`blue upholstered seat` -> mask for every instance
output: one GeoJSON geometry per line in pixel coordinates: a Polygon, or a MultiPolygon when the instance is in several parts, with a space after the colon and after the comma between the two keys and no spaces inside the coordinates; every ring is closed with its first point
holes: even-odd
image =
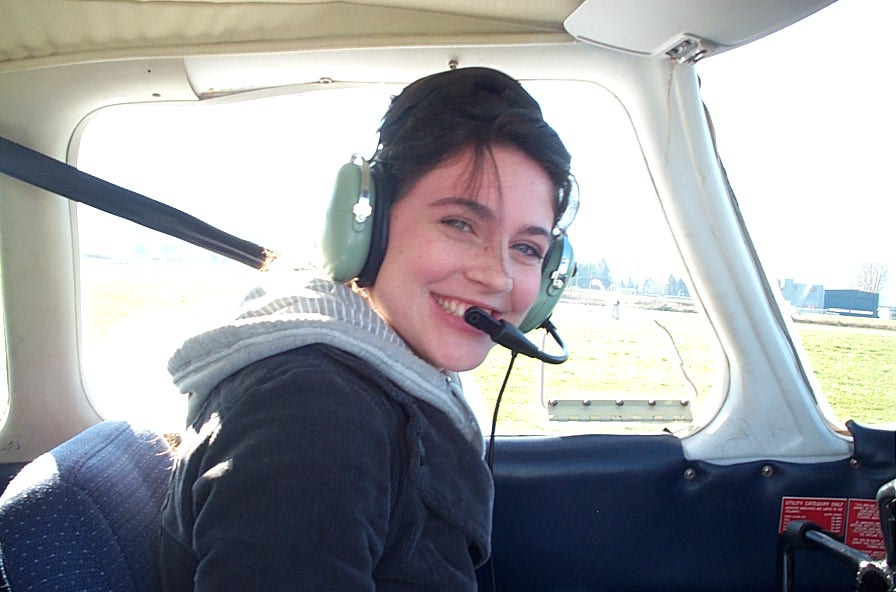
{"type": "Polygon", "coordinates": [[[168,486],[173,457],[167,442],[153,431],[135,431],[127,422],[107,421],[96,425],[34,460],[17,475],[0,498],[0,551],[7,584],[13,592],[44,592],[56,590],[92,592],[128,591],[133,592],[156,591],[160,585],[157,569],[160,511],[168,486]]]}

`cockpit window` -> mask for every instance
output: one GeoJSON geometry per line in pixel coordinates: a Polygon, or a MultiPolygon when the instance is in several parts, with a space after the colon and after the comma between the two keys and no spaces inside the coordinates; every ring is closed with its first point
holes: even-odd
{"type": "MultiPolygon", "coordinates": [[[[570,360],[560,366],[544,365],[529,358],[518,357],[501,405],[496,432],[507,434],[548,434],[680,431],[689,428],[719,407],[723,393],[718,372],[722,364],[720,347],[705,316],[691,297],[689,280],[674,245],[627,114],[616,98],[596,84],[529,84],[543,105],[546,120],[557,129],[573,156],[573,167],[579,186],[581,206],[569,233],[578,265],[578,272],[551,318],[571,352],[570,360]]],[[[496,347],[475,374],[493,390],[484,394],[490,410],[510,357],[508,352],[496,347]]],[[[553,342],[549,337],[542,346],[550,352],[553,342]]]]}
{"type": "Polygon", "coordinates": [[[887,75],[888,27],[896,16],[896,4],[884,1],[836,3],[792,26],[742,48],[707,59],[699,64],[703,95],[713,119],[721,155],[743,215],[772,286],[778,289],[782,310],[792,322],[792,334],[801,341],[804,363],[815,379],[818,400],[829,405],[839,424],[851,419],[866,424],[896,424],[896,246],[893,235],[896,201],[892,197],[893,139],[896,135],[896,93],[887,75]],[[849,51],[817,52],[833,38],[841,48],[861,48],[861,57],[849,51]],[[853,28],[842,23],[862,23],[853,28]]]}
{"type": "MultiPolygon", "coordinates": [[[[591,83],[525,82],[572,153],[581,206],[569,233],[579,270],[552,319],[572,354],[569,363],[544,368],[528,358],[518,358],[501,405],[498,434],[684,430],[718,407],[723,395],[719,374],[721,353],[707,320],[691,297],[688,278],[677,255],[627,114],[613,94],[591,83]]],[[[356,152],[368,157],[375,151],[378,122],[396,88],[365,87],[184,105],[155,105],[109,109],[95,115],[85,128],[78,152],[79,168],[183,210],[233,234],[282,253],[299,265],[316,260],[316,245],[337,171],[356,152]]],[[[241,299],[259,278],[259,272],[111,216],[78,205],[84,366],[88,388],[99,409],[108,415],[154,417],[168,429],[179,429],[184,417],[184,398],[176,393],[165,370],[167,359],[186,337],[235,317],[241,299]]],[[[481,392],[481,419],[485,429],[510,355],[496,347],[484,365],[467,377],[471,398],[481,392]]]]}
{"type": "Polygon", "coordinates": [[[0,427],[4,423],[8,412],[9,404],[9,388],[7,364],[6,347],[5,311],[2,307],[3,299],[2,276],[2,262],[0,262],[0,356],[2,356],[2,364],[0,364],[0,427]]]}
{"type": "MultiPolygon", "coordinates": [[[[361,90],[348,94],[338,91],[194,105],[174,104],[118,107],[95,114],[84,128],[78,150],[78,168],[189,213],[218,228],[280,253],[298,266],[304,265],[317,241],[336,170],[356,152],[373,152],[378,119],[387,104],[388,91],[373,92],[361,90]]],[[[101,414],[149,422],[165,430],[181,429],[185,416],[185,396],[178,394],[166,369],[168,359],[186,338],[236,318],[241,301],[260,278],[260,272],[195,246],[78,204],[83,364],[88,391],[101,414]]]]}

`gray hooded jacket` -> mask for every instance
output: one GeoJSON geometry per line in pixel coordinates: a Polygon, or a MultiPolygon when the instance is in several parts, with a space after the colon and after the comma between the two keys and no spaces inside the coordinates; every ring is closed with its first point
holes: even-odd
{"type": "Polygon", "coordinates": [[[168,365],[181,391],[190,393],[188,424],[163,513],[161,567],[165,590],[476,590],[474,569],[488,557],[493,486],[482,456],[482,434],[455,375],[442,373],[417,357],[359,295],[331,280],[313,279],[296,292],[294,275],[285,277],[292,293],[258,288],[246,302],[246,311],[234,322],[187,340],[168,365]]]}

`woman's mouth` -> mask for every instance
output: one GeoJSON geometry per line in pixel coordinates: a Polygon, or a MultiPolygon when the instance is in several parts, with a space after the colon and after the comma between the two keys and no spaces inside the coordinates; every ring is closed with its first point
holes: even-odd
{"type": "MultiPolygon", "coordinates": [[[[434,295],[435,302],[447,313],[453,316],[459,317],[463,317],[467,309],[474,305],[470,303],[438,295],[434,295]]],[[[494,315],[496,312],[490,309],[485,309],[490,315],[494,315]]]]}

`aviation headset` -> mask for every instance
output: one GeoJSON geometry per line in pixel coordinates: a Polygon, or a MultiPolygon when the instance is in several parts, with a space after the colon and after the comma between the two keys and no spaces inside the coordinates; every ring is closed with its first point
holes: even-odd
{"type": "MultiPolygon", "coordinates": [[[[360,285],[371,285],[384,258],[387,234],[386,221],[390,212],[381,210],[386,206],[378,205],[374,180],[369,162],[354,155],[350,162],[342,166],[338,172],[332,199],[327,210],[324,232],[321,242],[324,270],[338,282],[358,278],[360,285]]],[[[555,305],[574,274],[575,268],[573,249],[565,234],[561,233],[554,239],[543,261],[541,284],[536,302],[518,328],[525,333],[537,328],[549,318],[555,305]]]]}
{"type": "MultiPolygon", "coordinates": [[[[382,179],[375,181],[375,166],[357,155],[353,155],[350,161],[341,167],[337,175],[332,198],[328,207],[321,244],[324,270],[335,280],[343,282],[356,279],[360,286],[372,286],[385,255],[388,236],[389,209],[392,201],[388,197],[390,187],[385,187],[382,179]],[[381,199],[377,199],[378,188],[381,199]]],[[[541,285],[536,301],[519,327],[520,331],[527,332],[539,327],[549,318],[556,304],[575,272],[573,249],[565,234],[561,231],[554,239],[543,261],[541,285]]]]}

